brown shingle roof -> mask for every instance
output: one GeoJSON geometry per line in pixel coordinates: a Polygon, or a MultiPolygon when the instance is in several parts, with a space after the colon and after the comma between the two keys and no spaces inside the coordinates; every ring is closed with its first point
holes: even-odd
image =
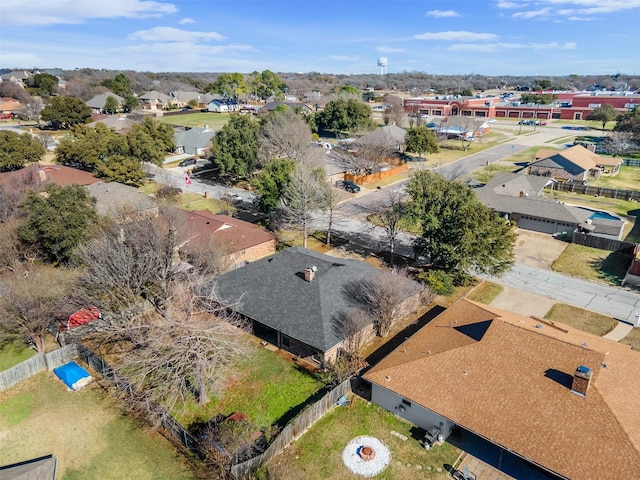
{"type": "Polygon", "coordinates": [[[616,166],[620,164],[621,160],[618,158],[602,157],[599,155],[594,153],[580,145],[575,145],[564,150],[544,149],[538,150],[535,157],[536,162],[559,155],[565,158],[574,164],[579,166],[584,170],[589,170],[601,165],[606,166],[616,166]]]}
{"type": "Polygon", "coordinates": [[[33,164],[21,169],[9,172],[0,173],[0,183],[9,182],[19,182],[30,169],[37,169],[40,179],[45,182],[49,182],[57,184],[61,186],[66,186],[75,184],[84,186],[99,182],[101,180],[91,173],[62,165],[37,165],[33,164]]]}
{"type": "Polygon", "coordinates": [[[640,412],[636,390],[640,380],[640,354],[627,347],[571,328],[537,319],[525,317],[463,300],[455,304],[412,337],[366,374],[365,378],[423,406],[549,470],[572,479],[619,478],[636,478],[640,469],[640,412]],[[570,392],[573,373],[579,365],[587,366],[594,372],[586,398],[570,392]]]}
{"type": "Polygon", "coordinates": [[[271,233],[262,228],[252,224],[229,216],[221,215],[215,215],[207,210],[202,210],[198,211],[181,211],[186,221],[186,226],[192,236],[198,237],[204,241],[211,239],[217,243],[224,246],[229,253],[237,252],[258,245],[275,240],[275,236],[271,233]]]}

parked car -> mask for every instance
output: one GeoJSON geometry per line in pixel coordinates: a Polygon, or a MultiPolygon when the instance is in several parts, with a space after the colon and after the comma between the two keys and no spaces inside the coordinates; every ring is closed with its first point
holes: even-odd
{"type": "Polygon", "coordinates": [[[226,193],[222,196],[222,200],[232,204],[237,204],[242,202],[243,200],[241,196],[239,194],[235,193],[226,193]]]}
{"type": "Polygon", "coordinates": [[[185,167],[195,165],[197,162],[196,158],[192,157],[188,158],[187,158],[181,161],[179,164],[180,167],[185,167]]]}
{"type": "Polygon", "coordinates": [[[361,188],[358,185],[351,181],[345,180],[342,185],[344,189],[348,192],[352,193],[356,193],[360,192],[361,188]]]}

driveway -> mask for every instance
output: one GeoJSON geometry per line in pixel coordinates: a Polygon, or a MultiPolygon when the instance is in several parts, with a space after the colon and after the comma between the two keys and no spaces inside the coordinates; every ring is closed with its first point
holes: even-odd
{"type": "Polygon", "coordinates": [[[561,240],[555,238],[548,234],[519,229],[515,249],[515,258],[517,263],[521,263],[533,267],[543,269],[550,270],[553,263],[562,253],[569,244],[561,240]]]}

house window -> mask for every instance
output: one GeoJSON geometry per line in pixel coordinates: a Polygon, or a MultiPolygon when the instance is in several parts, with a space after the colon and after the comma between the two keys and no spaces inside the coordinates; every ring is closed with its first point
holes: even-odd
{"type": "Polygon", "coordinates": [[[581,120],[582,118],[582,113],[575,113],[574,116],[574,120],[581,120]]]}
{"type": "Polygon", "coordinates": [[[411,407],[411,402],[405,399],[402,399],[402,405],[406,406],[407,407],[411,407]]]}
{"type": "Polygon", "coordinates": [[[282,338],[282,343],[285,347],[289,347],[290,345],[290,341],[288,337],[284,336],[282,338]]]}

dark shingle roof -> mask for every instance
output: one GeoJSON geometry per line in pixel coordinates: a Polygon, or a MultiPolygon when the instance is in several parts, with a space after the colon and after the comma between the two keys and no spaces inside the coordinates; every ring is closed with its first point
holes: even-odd
{"type": "Polygon", "coordinates": [[[337,314],[350,310],[352,306],[343,293],[343,286],[352,280],[371,279],[382,273],[365,262],[331,257],[298,247],[293,247],[265,259],[260,260],[221,276],[218,281],[218,292],[222,300],[237,304],[236,309],[242,314],[322,351],[326,351],[338,344],[341,340],[334,331],[334,319],[337,314]],[[314,280],[310,282],[305,281],[304,276],[305,269],[313,266],[317,269],[314,280]]]}

